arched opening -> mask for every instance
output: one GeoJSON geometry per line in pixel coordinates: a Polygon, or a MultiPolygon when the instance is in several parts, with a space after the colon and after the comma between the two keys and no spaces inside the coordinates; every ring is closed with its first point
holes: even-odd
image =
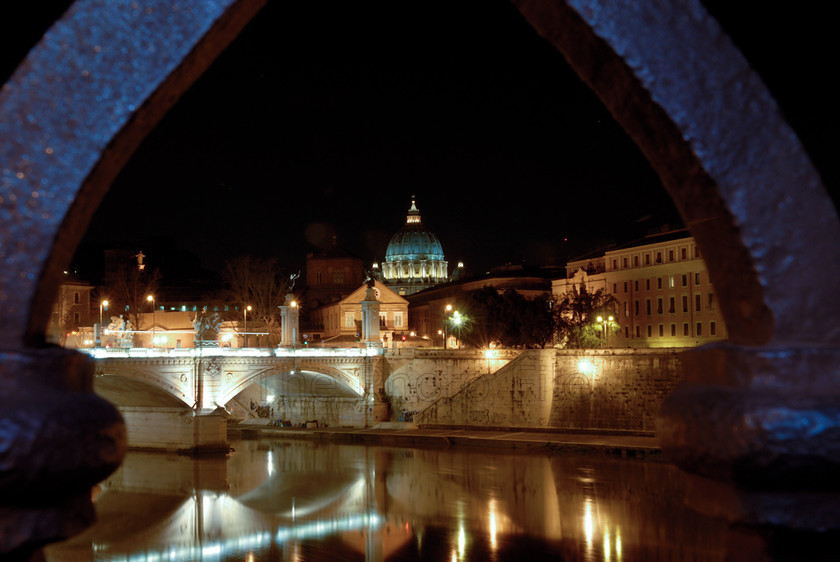
{"type": "MultiPolygon", "coordinates": [[[[655,165],[709,261],[734,343],[753,348],[729,350],[720,370],[711,369],[697,376],[719,375],[738,390],[735,410],[747,403],[754,380],[766,376],[777,386],[761,395],[773,405],[786,404],[790,372],[810,375],[797,381],[801,410],[810,410],[818,393],[836,392],[834,352],[840,331],[834,320],[833,286],[815,280],[837,277],[838,219],[814,169],[761,83],[698,4],[688,1],[665,7],[622,7],[594,1],[569,4],[525,0],[517,3],[532,23],[576,64],[577,71],[598,91],[655,165]],[[767,344],[797,346],[794,352],[783,351],[786,372],[762,355],[761,371],[745,384],[740,372],[726,368],[765,350],[767,344]],[[709,68],[695,54],[712,50],[721,66],[709,68]],[[727,97],[733,91],[744,92],[745,105],[727,97]]],[[[4,372],[22,363],[45,364],[32,350],[42,335],[62,264],[67,263],[102,195],[134,149],[176,99],[262,4],[241,0],[237,2],[202,2],[203,11],[183,18],[168,5],[138,13],[97,5],[98,26],[89,27],[92,6],[78,2],[0,94],[2,107],[18,118],[0,122],[0,137],[14,139],[0,151],[3,164],[4,220],[0,257],[7,266],[0,273],[0,347],[17,355],[4,363],[4,372]],[[149,51],[129,30],[158,28],[167,40],[149,51]],[[135,73],[126,73],[111,49],[118,46],[135,48],[135,73]],[[95,94],[112,88],[114,97],[95,94]]],[[[778,457],[739,464],[738,483],[751,473],[769,468],[775,475],[761,482],[779,483],[792,472],[800,476],[816,465],[823,468],[837,466],[837,452],[824,453],[821,435],[798,432],[805,440],[790,448],[792,437],[783,431],[771,431],[769,443],[790,453],[778,467],[778,457]],[[788,464],[791,457],[808,462],[788,464]]],[[[683,457],[691,464],[704,454],[696,452],[734,429],[727,422],[702,439],[690,432],[670,439],[690,452],[683,457]]],[[[747,453],[768,443],[766,433],[754,430],[747,435],[747,453]]],[[[724,466],[743,452],[725,450],[712,460],[724,466]]],[[[706,411],[687,421],[697,430],[715,413],[706,411]]],[[[832,408],[820,402],[819,412],[832,408]]]]}

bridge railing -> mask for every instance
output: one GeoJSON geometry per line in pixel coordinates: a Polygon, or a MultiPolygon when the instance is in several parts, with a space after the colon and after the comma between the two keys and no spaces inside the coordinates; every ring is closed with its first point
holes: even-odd
{"type": "Polygon", "coordinates": [[[219,357],[368,357],[382,355],[384,351],[380,348],[368,347],[334,348],[290,347],[266,348],[174,348],[144,348],[90,348],[78,350],[97,359],[115,358],[169,358],[173,357],[192,358],[219,357]]]}

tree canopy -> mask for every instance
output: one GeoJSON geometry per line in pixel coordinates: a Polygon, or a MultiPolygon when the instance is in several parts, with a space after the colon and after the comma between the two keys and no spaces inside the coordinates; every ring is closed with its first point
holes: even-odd
{"type": "Polygon", "coordinates": [[[620,328],[617,318],[616,309],[618,302],[613,296],[600,289],[590,292],[582,282],[579,287],[573,287],[554,305],[554,320],[556,328],[557,341],[562,347],[571,348],[588,348],[603,347],[606,343],[606,337],[609,332],[617,332],[620,328]]]}
{"type": "Polygon", "coordinates": [[[553,324],[548,295],[543,295],[534,299],[528,299],[514,289],[501,292],[492,287],[485,287],[468,293],[463,303],[459,303],[469,321],[468,328],[464,330],[461,337],[467,345],[478,347],[487,347],[493,344],[515,348],[524,348],[543,347],[552,341],[553,324]]]}

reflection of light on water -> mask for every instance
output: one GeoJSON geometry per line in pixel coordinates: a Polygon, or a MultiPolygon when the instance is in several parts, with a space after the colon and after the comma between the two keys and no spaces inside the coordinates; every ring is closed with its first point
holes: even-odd
{"type": "Polygon", "coordinates": [[[464,527],[462,522],[459,527],[458,540],[458,551],[459,557],[463,559],[465,550],[466,543],[466,539],[464,527]]]}
{"type": "Polygon", "coordinates": [[[594,531],[594,527],[592,511],[592,504],[591,499],[587,498],[585,501],[584,510],[584,529],[587,545],[591,547],[593,536],[594,531]]]}
{"type": "Polygon", "coordinates": [[[495,498],[491,498],[488,503],[489,521],[490,545],[494,552],[497,548],[497,525],[496,502],[495,498]]]}
{"type": "MultiPolygon", "coordinates": [[[[248,551],[247,560],[253,562],[253,551],[269,546],[272,542],[272,535],[268,532],[260,532],[225,540],[213,541],[200,546],[187,546],[169,549],[161,552],[147,551],[133,555],[115,554],[109,558],[104,551],[107,547],[93,543],[92,547],[97,554],[96,559],[100,561],[117,560],[124,562],[147,562],[152,560],[171,561],[218,559],[232,556],[239,552],[248,551]]],[[[377,529],[383,521],[377,513],[368,513],[327,520],[308,522],[304,524],[278,530],[273,539],[278,545],[290,540],[317,538],[344,531],[359,529],[377,529]]]]}
{"type": "Polygon", "coordinates": [[[253,552],[249,552],[246,559],[246,562],[255,562],[255,560],[253,552]]]}
{"type": "Polygon", "coordinates": [[[617,559],[620,561],[622,558],[622,548],[621,541],[620,528],[616,528],[616,538],[615,547],[617,559]]]}
{"type": "Polygon", "coordinates": [[[611,546],[609,530],[605,528],[604,535],[604,556],[606,561],[609,561],[611,556],[611,546]]]}
{"type": "Polygon", "coordinates": [[[267,473],[270,478],[273,474],[274,472],[273,461],[273,453],[270,449],[267,453],[267,473]]]}

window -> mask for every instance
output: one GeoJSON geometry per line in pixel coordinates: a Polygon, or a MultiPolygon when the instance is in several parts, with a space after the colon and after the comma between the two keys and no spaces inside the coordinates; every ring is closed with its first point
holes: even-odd
{"type": "Polygon", "coordinates": [[[80,304],[80,293],[76,292],[74,292],[74,304],[80,304]]]}
{"type": "Polygon", "coordinates": [[[672,249],[670,250],[668,250],[668,260],[669,262],[673,262],[674,260],[674,250],[672,249]]]}
{"type": "Polygon", "coordinates": [[[660,252],[656,252],[656,262],[657,264],[661,264],[662,262],[662,253],[660,252]]]}
{"type": "Polygon", "coordinates": [[[651,325],[647,325],[647,335],[649,338],[652,337],[652,327],[651,325]]]}
{"type": "Polygon", "coordinates": [[[611,292],[616,293],[618,292],[617,288],[617,284],[615,282],[613,285],[613,291],[611,292]]]}
{"type": "Polygon", "coordinates": [[[395,327],[400,327],[404,326],[403,321],[403,312],[395,312],[394,315],[394,323],[395,327]]]}
{"type": "Polygon", "coordinates": [[[683,294],[682,299],[682,312],[687,314],[688,310],[688,296],[683,294]]]}
{"type": "Polygon", "coordinates": [[[346,312],[345,315],[345,327],[355,327],[355,318],[354,313],[350,312],[346,312]]]}
{"type": "Polygon", "coordinates": [[[626,325],[624,329],[625,333],[625,338],[629,338],[629,327],[627,326],[626,325]]]}
{"type": "Polygon", "coordinates": [[[645,254],[645,265],[648,266],[650,265],[650,254],[645,254]]]}
{"type": "Polygon", "coordinates": [[[641,336],[640,330],[640,326],[636,325],[638,326],[635,326],[635,336],[636,338],[640,338],[641,336]]]}
{"type": "Polygon", "coordinates": [[[79,327],[80,323],[80,315],[78,312],[74,312],[73,315],[73,327],[79,327]]]}
{"type": "Polygon", "coordinates": [[[701,281],[701,277],[699,272],[697,273],[695,273],[695,285],[700,285],[701,281]]]}
{"type": "Polygon", "coordinates": [[[702,322],[697,322],[696,327],[696,336],[702,336],[702,322]]]}
{"type": "Polygon", "coordinates": [[[623,284],[623,289],[626,294],[628,291],[628,282],[625,281],[623,284]]]}
{"type": "Polygon", "coordinates": [[[697,312],[701,312],[701,295],[696,293],[695,298],[695,311],[697,312]]]}
{"type": "Polygon", "coordinates": [[[639,256],[637,255],[633,257],[634,266],[637,267],[639,266],[639,256]]]}
{"type": "Polygon", "coordinates": [[[687,276],[688,275],[684,274],[682,276],[682,287],[686,287],[687,285],[687,276]]]}
{"type": "Polygon", "coordinates": [[[623,258],[622,259],[622,266],[625,270],[628,266],[628,262],[626,257],[625,257],[623,258]]]}
{"type": "Polygon", "coordinates": [[[318,271],[315,275],[315,285],[321,285],[322,283],[322,272],[318,271]]]}
{"type": "Polygon", "coordinates": [[[625,317],[629,316],[629,303],[626,301],[624,301],[624,315],[625,317]]]}
{"type": "Polygon", "coordinates": [[[686,260],[687,258],[687,251],[685,247],[684,247],[680,249],[681,258],[682,260],[686,260]]]}
{"type": "Polygon", "coordinates": [[[715,336],[716,334],[716,323],[715,321],[711,321],[710,324],[710,335],[715,336]]]}
{"type": "Polygon", "coordinates": [[[380,312],[379,315],[380,323],[379,321],[380,327],[384,327],[383,328],[387,326],[387,312],[380,312]]]}
{"type": "Polygon", "coordinates": [[[673,297],[669,297],[669,313],[673,314],[674,312],[675,314],[675,297],[671,296],[673,297]]]}
{"type": "Polygon", "coordinates": [[[688,323],[684,323],[683,326],[683,336],[689,336],[689,325],[688,323]]]}
{"type": "Polygon", "coordinates": [[[708,296],[708,309],[711,310],[715,310],[716,308],[715,297],[714,293],[709,293],[708,296]]]}
{"type": "Polygon", "coordinates": [[[639,282],[640,281],[636,280],[634,282],[634,289],[637,293],[639,290],[639,282]]]}
{"type": "Polygon", "coordinates": [[[636,316],[638,316],[640,313],[640,302],[639,300],[635,300],[634,303],[634,311],[636,316]]]}
{"type": "Polygon", "coordinates": [[[336,285],[343,285],[344,283],[344,271],[342,270],[337,270],[333,271],[333,284],[336,285]]]}
{"type": "Polygon", "coordinates": [[[657,313],[661,315],[662,313],[663,315],[663,300],[661,297],[657,299],[657,313]]]}
{"type": "Polygon", "coordinates": [[[658,327],[659,337],[664,337],[664,326],[661,324],[659,324],[658,327]]]}
{"type": "Polygon", "coordinates": [[[675,286],[675,277],[672,275],[671,274],[668,278],[668,284],[669,288],[674,288],[675,286]]]}
{"type": "Polygon", "coordinates": [[[650,279],[646,279],[645,282],[646,290],[650,290],[651,286],[651,281],[650,279]]]}
{"type": "Polygon", "coordinates": [[[693,248],[693,256],[695,259],[700,257],[699,247],[695,246],[693,248]]]}
{"type": "Polygon", "coordinates": [[[670,327],[670,335],[673,337],[677,336],[676,335],[676,324],[671,324],[670,327]]]}
{"type": "Polygon", "coordinates": [[[612,269],[614,270],[618,269],[617,265],[617,261],[616,259],[612,259],[612,269]]]}
{"type": "Polygon", "coordinates": [[[651,315],[651,299],[646,299],[646,313],[647,315],[651,315]]]}

